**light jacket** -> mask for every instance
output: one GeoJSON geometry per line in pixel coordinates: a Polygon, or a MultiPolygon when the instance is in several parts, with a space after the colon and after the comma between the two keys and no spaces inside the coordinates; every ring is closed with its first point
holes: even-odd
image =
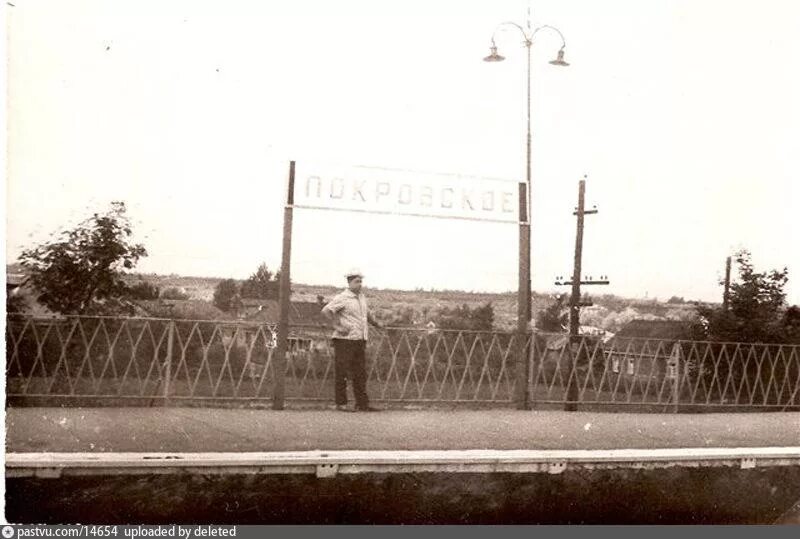
{"type": "Polygon", "coordinates": [[[356,294],[348,288],[337,295],[323,308],[323,312],[332,315],[334,322],[334,329],[333,338],[353,340],[368,340],[368,327],[370,319],[366,297],[363,293],[356,294]]]}

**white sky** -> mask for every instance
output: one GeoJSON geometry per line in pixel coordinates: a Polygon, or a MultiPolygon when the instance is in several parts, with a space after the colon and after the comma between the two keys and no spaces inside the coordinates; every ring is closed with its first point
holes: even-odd
{"type": "MultiPolygon", "coordinates": [[[[494,25],[507,19],[525,23],[525,0],[461,1],[168,1],[14,0],[7,9],[9,111],[7,255],[12,260],[23,247],[117,199],[126,200],[150,255],[138,267],[142,271],[245,278],[262,261],[279,266],[283,194],[289,158],[524,179],[524,50],[516,33],[504,33],[497,41],[506,63],[482,63],[494,25]]],[[[800,303],[800,250],[797,245],[800,156],[800,3],[793,1],[710,1],[561,0],[533,2],[533,25],[554,24],[566,35],[568,69],[548,65],[560,45],[557,35],[540,33],[534,46],[533,71],[533,289],[550,290],[554,276],[571,273],[577,181],[588,173],[587,200],[601,211],[587,218],[584,265],[586,275],[609,274],[613,285],[595,291],[637,296],[717,299],[725,256],[741,245],[751,249],[757,268],[790,266],[790,302],[800,303]]],[[[346,267],[361,266],[373,286],[507,290],[516,288],[517,230],[513,225],[295,211],[293,281],[338,284],[346,267]]]]}

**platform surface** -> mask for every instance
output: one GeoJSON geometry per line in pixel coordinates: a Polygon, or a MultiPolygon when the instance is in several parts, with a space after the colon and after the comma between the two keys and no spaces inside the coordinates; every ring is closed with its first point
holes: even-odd
{"type": "Polygon", "coordinates": [[[6,410],[6,452],[229,452],[339,450],[462,450],[473,449],[518,450],[632,449],[748,447],[783,447],[800,446],[800,413],[688,414],[640,414],[577,412],[497,410],[391,410],[369,413],[352,413],[322,410],[288,410],[284,411],[200,408],[10,408],[6,410]]]}

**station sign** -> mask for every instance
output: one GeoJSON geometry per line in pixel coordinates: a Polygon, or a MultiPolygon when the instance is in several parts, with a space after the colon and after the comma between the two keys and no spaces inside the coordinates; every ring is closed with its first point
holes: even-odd
{"type": "Polygon", "coordinates": [[[519,216],[518,182],[509,180],[473,176],[354,166],[325,165],[297,162],[295,171],[293,207],[300,208],[461,219],[516,223],[519,216]]]}

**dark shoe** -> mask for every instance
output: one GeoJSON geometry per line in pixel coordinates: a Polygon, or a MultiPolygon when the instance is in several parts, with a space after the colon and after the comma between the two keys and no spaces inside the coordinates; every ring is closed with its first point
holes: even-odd
{"type": "Polygon", "coordinates": [[[380,409],[369,406],[365,406],[367,407],[358,407],[354,410],[364,412],[376,412],[380,411],[380,409]]]}

